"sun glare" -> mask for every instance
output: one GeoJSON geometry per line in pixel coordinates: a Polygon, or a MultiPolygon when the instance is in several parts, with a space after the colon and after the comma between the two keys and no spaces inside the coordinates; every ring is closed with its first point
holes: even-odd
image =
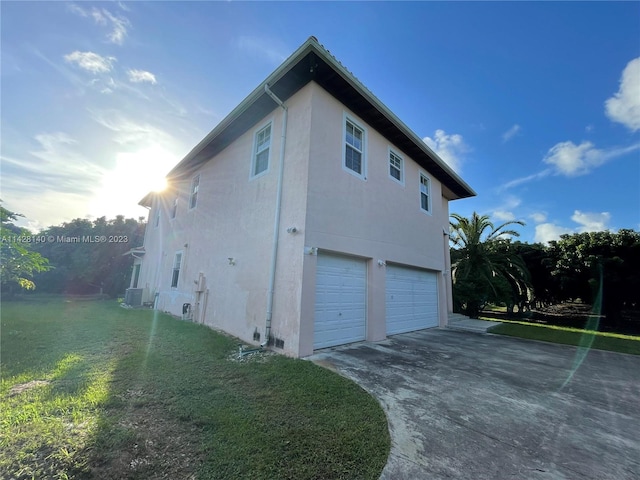
{"type": "Polygon", "coordinates": [[[116,155],[116,165],[114,169],[105,173],[101,188],[97,193],[91,208],[91,215],[112,217],[116,215],[138,216],[145,211],[137,204],[145,195],[151,192],[159,192],[165,189],[167,185],[165,176],[177,161],[176,155],[158,146],[153,146],[133,152],[121,152],[116,155]]]}
{"type": "Polygon", "coordinates": [[[150,181],[151,186],[150,191],[156,192],[157,193],[161,192],[167,188],[167,182],[165,177],[154,179],[153,178],[153,183],[152,185],[150,181]]]}

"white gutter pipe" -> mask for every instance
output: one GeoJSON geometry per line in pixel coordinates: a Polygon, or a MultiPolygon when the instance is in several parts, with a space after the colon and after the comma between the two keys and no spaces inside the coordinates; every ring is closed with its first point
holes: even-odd
{"type": "Polygon", "coordinates": [[[273,248],[270,269],[270,275],[267,302],[266,319],[265,338],[261,346],[265,346],[269,343],[271,332],[271,328],[275,283],[277,254],[279,239],[279,230],[281,207],[284,162],[288,113],[288,108],[270,89],[267,83],[265,85],[265,91],[283,110],[280,156],[279,161],[279,172],[277,186],[277,191],[274,224],[273,248]]]}

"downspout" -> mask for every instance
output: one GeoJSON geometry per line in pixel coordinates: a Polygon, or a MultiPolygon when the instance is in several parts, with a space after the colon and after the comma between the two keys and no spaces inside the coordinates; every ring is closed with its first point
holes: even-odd
{"type": "Polygon", "coordinates": [[[274,225],[273,248],[270,269],[270,274],[267,301],[265,338],[261,346],[265,346],[269,343],[271,332],[272,312],[273,308],[276,268],[277,254],[279,239],[279,230],[281,207],[284,162],[286,139],[286,135],[288,112],[287,106],[272,92],[267,84],[265,84],[265,91],[283,110],[280,153],[279,164],[279,172],[277,184],[277,191],[275,212],[274,225]]]}

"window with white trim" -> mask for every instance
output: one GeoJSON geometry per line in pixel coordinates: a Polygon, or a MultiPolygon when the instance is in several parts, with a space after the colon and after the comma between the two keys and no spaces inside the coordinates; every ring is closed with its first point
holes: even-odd
{"type": "Polygon", "coordinates": [[[199,188],[200,176],[199,174],[194,177],[193,177],[190,191],[189,208],[192,209],[196,207],[199,188]]]}
{"type": "Polygon", "coordinates": [[[178,197],[175,197],[172,205],[171,214],[171,218],[173,219],[176,217],[178,204],[178,197]]]}
{"type": "Polygon", "coordinates": [[[389,174],[392,179],[404,185],[403,161],[403,158],[399,155],[390,149],[389,150],[389,174]]]}
{"type": "Polygon", "coordinates": [[[268,170],[269,164],[271,140],[271,122],[256,132],[254,140],[254,148],[252,164],[252,172],[251,176],[255,177],[264,173],[268,170]]]}
{"type": "Polygon", "coordinates": [[[420,206],[422,211],[429,213],[431,213],[431,196],[430,189],[431,191],[430,179],[424,174],[420,172],[420,206]]]}
{"type": "Polygon", "coordinates": [[[356,175],[364,178],[365,172],[365,130],[349,118],[345,116],[344,127],[344,148],[343,167],[356,175]]]}
{"type": "Polygon", "coordinates": [[[176,288],[178,284],[182,258],[182,253],[180,252],[175,254],[174,262],[173,267],[172,273],[171,286],[172,288],[176,288]]]}

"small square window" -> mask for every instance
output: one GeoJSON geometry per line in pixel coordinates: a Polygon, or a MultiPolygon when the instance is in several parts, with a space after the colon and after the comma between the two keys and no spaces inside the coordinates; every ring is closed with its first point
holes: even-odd
{"type": "Polygon", "coordinates": [[[431,213],[431,206],[430,183],[430,179],[425,175],[421,173],[420,176],[420,207],[424,212],[431,213]]]}
{"type": "Polygon", "coordinates": [[[390,150],[389,151],[389,174],[391,178],[402,184],[404,183],[403,172],[403,160],[401,156],[390,150]]]}

